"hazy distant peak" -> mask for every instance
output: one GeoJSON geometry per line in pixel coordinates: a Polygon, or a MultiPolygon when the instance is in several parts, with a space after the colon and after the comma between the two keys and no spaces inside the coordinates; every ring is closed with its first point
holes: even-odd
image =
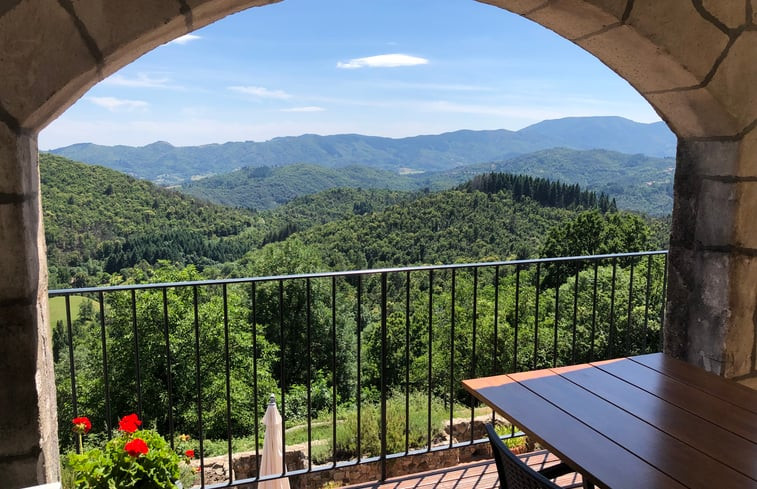
{"type": "Polygon", "coordinates": [[[143,148],[156,149],[171,149],[175,148],[171,143],[164,141],[156,141],[156,142],[143,146],[143,148]]]}

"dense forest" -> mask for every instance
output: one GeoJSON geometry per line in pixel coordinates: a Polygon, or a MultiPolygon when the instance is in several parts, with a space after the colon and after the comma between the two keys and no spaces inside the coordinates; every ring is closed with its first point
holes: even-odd
{"type": "MultiPolygon", "coordinates": [[[[100,433],[121,414],[140,410],[144,420],[162,432],[189,433],[195,438],[252,438],[268,394],[276,392],[290,427],[307,419],[325,418],[340,435],[325,447],[326,457],[355,457],[356,408],[375,413],[381,391],[408,404],[414,398],[447,412],[472,404],[458,382],[465,377],[600,358],[618,352],[640,352],[658,345],[665,260],[651,257],[566,265],[558,263],[481,266],[324,277],[241,282],[193,288],[180,286],[106,293],[100,306],[98,294],[85,294],[69,317],[56,322],[53,333],[61,433],[66,433],[76,393],[78,413],[88,413],[100,433]]],[[[448,191],[407,191],[335,189],[297,198],[275,209],[259,212],[217,206],[101,168],[82,165],[45,154],[40,158],[52,285],[173,283],[224,277],[266,277],[324,271],[501,261],[519,258],[647,250],[664,247],[662,221],[618,210],[609,196],[541,178],[490,173],[448,191]]],[[[376,455],[375,426],[362,420],[363,455],[376,455]]],[[[413,446],[423,445],[426,436],[414,436],[413,446]]],[[[395,439],[389,449],[399,449],[395,439]]]]}

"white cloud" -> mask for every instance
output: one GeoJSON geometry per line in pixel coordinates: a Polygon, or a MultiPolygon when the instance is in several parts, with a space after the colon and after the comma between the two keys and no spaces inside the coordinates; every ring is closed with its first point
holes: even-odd
{"type": "Polygon", "coordinates": [[[352,59],[346,62],[338,62],[336,67],[346,69],[354,69],[367,67],[372,68],[376,67],[381,68],[402,67],[428,64],[429,60],[424,58],[412,56],[404,54],[384,54],[374,56],[352,59]]]}
{"type": "Polygon", "coordinates": [[[149,105],[146,101],[122,99],[111,97],[96,97],[91,96],[86,98],[86,99],[99,106],[114,112],[122,109],[129,111],[142,109],[146,109],[149,105]]]}
{"type": "Polygon", "coordinates": [[[202,38],[201,36],[193,34],[187,34],[182,36],[181,36],[169,42],[168,44],[175,44],[184,45],[192,41],[198,40],[202,38]]]}
{"type": "Polygon", "coordinates": [[[253,86],[230,86],[228,89],[236,92],[261,98],[278,99],[283,100],[291,98],[291,95],[281,90],[271,90],[263,87],[253,86]]]}
{"type": "Polygon", "coordinates": [[[301,107],[296,107],[281,109],[282,112],[321,112],[326,110],[322,107],[316,106],[305,106],[301,107]]]}
{"type": "Polygon", "coordinates": [[[103,81],[103,83],[111,85],[130,87],[149,88],[175,88],[168,85],[169,79],[167,78],[154,78],[149,75],[150,74],[140,73],[134,78],[128,78],[119,74],[114,74],[103,81]]]}

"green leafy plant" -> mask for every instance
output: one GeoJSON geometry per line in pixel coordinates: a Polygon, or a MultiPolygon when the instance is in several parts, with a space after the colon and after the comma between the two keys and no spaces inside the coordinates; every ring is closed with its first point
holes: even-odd
{"type": "MultiPolygon", "coordinates": [[[[190,460],[194,455],[193,449],[185,449],[181,455],[175,452],[162,436],[154,430],[139,428],[142,424],[135,413],[122,418],[119,422],[119,433],[102,448],[95,448],[82,453],[69,453],[65,459],[66,489],[119,489],[124,488],[147,489],[174,489],[192,485],[194,478],[194,471],[190,464],[190,460]]],[[[80,447],[82,436],[88,432],[91,425],[87,419],[81,417],[73,420],[74,432],[78,434],[80,447]]]]}

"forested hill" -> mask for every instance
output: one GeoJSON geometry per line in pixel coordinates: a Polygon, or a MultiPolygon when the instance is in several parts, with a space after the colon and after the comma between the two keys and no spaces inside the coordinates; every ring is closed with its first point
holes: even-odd
{"type": "MultiPolygon", "coordinates": [[[[304,269],[297,268],[297,273],[326,268],[340,270],[423,264],[459,263],[532,257],[538,254],[551,230],[574,218],[586,208],[579,207],[574,210],[543,206],[523,194],[520,199],[514,198],[512,192],[504,189],[487,193],[469,188],[422,194],[414,200],[388,207],[383,212],[372,212],[312,227],[287,237],[284,241],[273,243],[248,255],[244,260],[249,274],[283,273],[282,269],[272,268],[285,257],[306,256],[304,269]]],[[[655,243],[645,242],[643,246],[656,247],[655,243]]],[[[590,200],[599,201],[595,194],[590,200]]]]}
{"type": "Polygon", "coordinates": [[[40,154],[40,165],[45,229],[48,251],[51,287],[102,283],[102,272],[116,272],[143,259],[151,263],[161,258],[183,263],[209,264],[229,261],[238,258],[249,250],[249,243],[240,238],[240,233],[252,226],[256,218],[250,211],[232,209],[208,203],[102,167],[87,165],[49,154],[40,154]]]}
{"type": "Polygon", "coordinates": [[[469,191],[479,191],[490,194],[506,191],[511,194],[515,200],[529,198],[544,206],[571,209],[592,209],[596,208],[602,213],[618,211],[615,201],[603,193],[599,194],[586,190],[581,190],[580,186],[576,184],[571,185],[543,178],[536,178],[524,175],[516,175],[504,173],[489,173],[476,176],[460,188],[469,191]]]}
{"type": "Polygon", "coordinates": [[[415,190],[419,187],[416,181],[390,171],[358,166],[353,166],[337,169],[305,164],[297,164],[279,167],[248,167],[229,173],[208,178],[182,185],[179,190],[185,193],[224,205],[260,210],[271,209],[284,204],[300,196],[311,195],[332,188],[360,188],[406,190],[415,190]]]}
{"type": "Polygon", "coordinates": [[[461,182],[469,180],[477,174],[493,171],[519,175],[526,175],[579,185],[584,189],[606,194],[616,200],[619,209],[636,211],[658,216],[669,215],[672,211],[675,162],[673,158],[656,158],[638,154],[627,154],[604,150],[578,151],[565,148],[554,148],[511,158],[504,161],[465,166],[439,174],[418,175],[419,180],[427,184],[436,181],[454,181],[461,182]]]}
{"type": "Polygon", "coordinates": [[[494,174],[480,177],[458,190],[407,192],[371,189],[332,189],[313,195],[300,197],[276,209],[258,213],[211,204],[101,167],[79,164],[56,155],[40,155],[43,199],[51,288],[107,284],[114,274],[128,276],[151,270],[159,260],[167,260],[178,266],[193,264],[206,278],[271,272],[265,264],[277,250],[297,250],[303,245],[312,252],[305,257],[287,251],[289,267],[275,270],[276,274],[302,271],[365,268],[537,256],[550,229],[575,216],[582,209],[594,207],[612,210],[608,196],[582,190],[578,187],[539,179],[494,174]],[[536,202],[546,195],[545,206],[536,202]]]}
{"type": "Polygon", "coordinates": [[[640,153],[661,157],[675,155],[676,139],[664,123],[643,124],[617,117],[586,117],[545,121],[517,131],[500,130],[484,131],[464,130],[437,135],[420,136],[397,139],[350,134],[329,136],[308,135],[277,138],[264,142],[232,142],[192,147],[175,147],[165,142],[157,142],[143,147],[103,146],[85,143],[56,149],[51,152],[79,161],[106,166],[139,177],[167,185],[181,183],[197,176],[226,173],[245,166],[279,166],[297,163],[308,163],[337,168],[353,165],[360,165],[397,172],[405,168],[417,171],[447,170],[462,165],[501,160],[517,155],[555,147],[566,147],[583,150],[599,148],[630,153],[640,153]]]}
{"type": "Polygon", "coordinates": [[[222,204],[261,210],[273,208],[298,196],[314,193],[334,187],[386,188],[397,190],[440,190],[452,188],[483,173],[494,171],[558,180],[568,184],[579,184],[585,189],[607,194],[616,200],[619,208],[657,215],[668,215],[672,209],[672,187],[675,162],[671,159],[626,154],[603,150],[578,151],[565,148],[555,148],[512,158],[504,161],[464,166],[440,172],[401,175],[394,172],[354,166],[340,169],[334,169],[311,165],[292,165],[281,167],[247,167],[231,173],[207,178],[181,186],[181,191],[222,204]]]}

